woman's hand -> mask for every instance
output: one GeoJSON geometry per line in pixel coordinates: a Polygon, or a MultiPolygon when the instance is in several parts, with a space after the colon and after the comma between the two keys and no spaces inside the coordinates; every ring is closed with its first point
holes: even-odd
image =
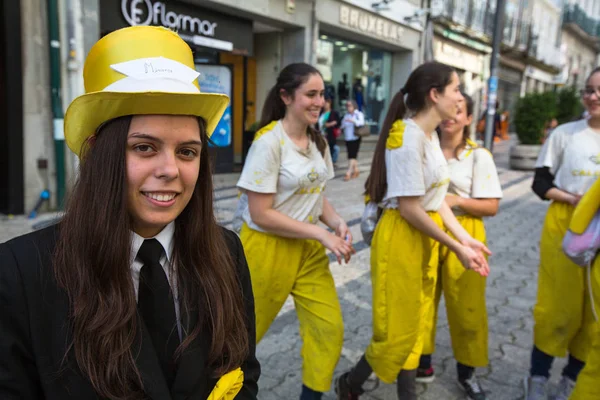
{"type": "Polygon", "coordinates": [[[466,245],[461,245],[455,252],[457,256],[463,265],[466,269],[473,270],[478,273],[482,276],[487,277],[489,274],[489,266],[483,254],[466,245]]]}
{"type": "Polygon", "coordinates": [[[329,231],[323,230],[323,233],[319,241],[322,244],[328,249],[335,254],[338,262],[341,266],[342,257],[347,264],[355,251],[350,242],[343,239],[335,234],[330,233],[329,231]]]}
{"type": "Polygon", "coordinates": [[[335,121],[327,122],[326,121],[325,126],[328,128],[335,127],[337,125],[337,121],[333,120],[335,121]]]}
{"type": "Polygon", "coordinates": [[[341,238],[345,240],[348,244],[352,245],[353,239],[352,235],[345,221],[341,220],[335,230],[336,235],[341,238]]]}
{"type": "Polygon", "coordinates": [[[474,251],[482,253],[488,256],[492,255],[491,251],[481,242],[471,237],[468,238],[462,241],[462,244],[474,250],[474,251]]]}
{"type": "Polygon", "coordinates": [[[574,206],[577,206],[582,197],[581,195],[569,194],[569,196],[567,200],[568,204],[570,204],[574,206]]]}

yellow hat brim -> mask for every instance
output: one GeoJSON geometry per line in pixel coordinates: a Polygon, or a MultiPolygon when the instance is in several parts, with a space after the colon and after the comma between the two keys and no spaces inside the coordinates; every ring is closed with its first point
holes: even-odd
{"type": "Polygon", "coordinates": [[[76,98],[69,107],[65,115],[64,127],[65,139],[68,146],[75,154],[81,155],[81,149],[88,138],[96,133],[99,126],[106,122],[119,117],[130,115],[187,115],[201,117],[207,121],[207,136],[211,136],[229,103],[229,97],[223,94],[205,93],[185,93],[151,92],[131,93],[127,92],[92,92],[76,98]]]}

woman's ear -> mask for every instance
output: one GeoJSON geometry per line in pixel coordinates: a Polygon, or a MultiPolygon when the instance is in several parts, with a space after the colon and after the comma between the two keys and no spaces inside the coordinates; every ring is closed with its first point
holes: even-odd
{"type": "Polygon", "coordinates": [[[280,90],[279,94],[281,99],[286,106],[288,106],[292,103],[293,99],[292,98],[284,89],[280,89],[280,90]]]}
{"type": "Polygon", "coordinates": [[[471,124],[473,121],[473,115],[470,115],[467,119],[467,125],[471,125],[471,124]]]}
{"type": "Polygon", "coordinates": [[[438,103],[441,96],[441,95],[437,88],[431,88],[429,91],[428,96],[428,100],[434,105],[438,103]]]}

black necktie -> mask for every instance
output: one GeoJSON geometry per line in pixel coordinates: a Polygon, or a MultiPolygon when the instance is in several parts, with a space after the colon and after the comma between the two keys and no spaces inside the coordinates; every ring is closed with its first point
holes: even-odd
{"type": "Polygon", "coordinates": [[[155,239],[146,239],[136,255],[143,263],[140,275],[138,297],[138,308],[148,330],[154,347],[169,387],[171,387],[174,379],[176,367],[173,357],[180,342],[178,333],[174,301],[167,277],[159,261],[164,250],[161,244],[155,239]]]}

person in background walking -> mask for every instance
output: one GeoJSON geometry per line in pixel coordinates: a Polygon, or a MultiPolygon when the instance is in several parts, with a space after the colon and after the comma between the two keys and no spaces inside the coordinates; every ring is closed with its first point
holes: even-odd
{"type": "Polygon", "coordinates": [[[348,169],[343,179],[347,181],[358,177],[360,173],[358,167],[357,159],[361,141],[361,137],[355,134],[355,130],[359,127],[365,124],[364,114],[357,108],[357,103],[353,100],[348,100],[346,103],[346,113],[343,118],[342,123],[347,151],[348,157],[348,169]]]}
{"type": "Polygon", "coordinates": [[[318,124],[319,130],[325,137],[329,146],[329,150],[331,154],[332,161],[335,167],[339,154],[339,147],[336,142],[341,132],[340,123],[340,118],[339,113],[332,108],[332,98],[325,94],[325,99],[322,113],[319,118],[318,124]]]}
{"type": "Polygon", "coordinates": [[[575,206],[596,180],[600,171],[600,68],[596,68],[588,77],[583,94],[583,102],[590,118],[559,125],[546,140],[538,157],[532,189],[542,200],[551,200],[541,233],[537,300],[534,310],[534,346],[532,351],[530,374],[524,381],[527,400],[545,400],[547,396],[547,384],[554,357],[569,357],[567,365],[563,370],[556,399],[561,400],[568,398],[590,351],[592,338],[597,328],[591,310],[589,288],[585,271],[568,259],[562,250],[561,244],[567,230],[575,206]]]}
{"type": "MultiPolygon", "coordinates": [[[[417,382],[430,383],[434,378],[434,371],[431,362],[431,356],[435,349],[437,311],[442,292],[444,296],[453,350],[457,363],[458,381],[469,399],[478,400],[485,400],[485,393],[474,373],[475,367],[483,367],[488,365],[488,324],[485,298],[486,278],[473,271],[465,270],[458,257],[445,246],[440,247],[439,270],[434,302],[435,311],[432,315],[431,329],[426,338],[417,374],[417,382]]],[[[443,121],[439,131],[441,147],[449,166],[450,182],[446,201],[453,211],[462,227],[474,238],[486,244],[486,232],[482,217],[492,216],[497,213],[502,192],[493,156],[484,148],[480,147],[470,139],[471,133],[470,128],[473,117],[473,99],[463,92],[464,101],[460,102],[456,117],[443,121]]]]}
{"type": "Polygon", "coordinates": [[[112,399],[189,399],[256,400],[260,367],[255,357],[254,308],[250,276],[240,240],[234,233],[218,226],[213,209],[213,187],[208,142],[230,99],[225,95],[200,93],[191,48],[175,33],[163,27],[136,26],[117,30],[103,37],[92,47],[84,65],[85,94],[73,100],[65,115],[65,140],[70,149],[80,157],[79,174],[60,223],[0,245],[0,398],[25,400],[112,399]]]}
{"type": "Polygon", "coordinates": [[[347,263],[353,253],[352,236],[345,221],[339,216],[324,194],[327,181],[335,177],[327,143],[321,134],[312,128],[317,123],[324,100],[324,82],[318,70],[306,63],[289,64],[281,71],[276,84],[269,92],[262,113],[261,126],[250,149],[247,160],[237,186],[247,194],[248,206],[243,213],[244,222],[240,234],[250,270],[256,307],[257,340],[260,341],[288,297],[293,296],[300,325],[300,335],[302,339],[303,374],[301,400],[321,399],[323,393],[330,389],[334,370],[341,353],[344,329],[341,309],[325,248],[329,249],[340,262],[343,258],[347,263]],[[316,224],[320,221],[328,226],[332,233],[316,224]]]}
{"type": "Polygon", "coordinates": [[[457,221],[445,199],[450,180],[447,165],[434,129],[444,120],[456,117],[458,104],[463,98],[460,92],[458,74],[451,68],[436,61],[422,65],[412,72],[405,86],[394,96],[384,122],[375,151],[370,175],[365,185],[366,191],[371,200],[385,208],[375,230],[371,255],[371,274],[373,294],[373,336],[365,354],[351,370],[341,375],[336,381],[337,399],[342,400],[358,399],[363,392],[362,386],[373,371],[385,383],[397,382],[397,395],[400,400],[416,400],[416,374],[425,334],[428,330],[426,324],[432,321],[427,316],[433,312],[433,302],[438,264],[439,242],[457,254],[463,265],[484,275],[488,275],[489,269],[484,253],[490,253],[484,244],[472,238],[457,221]],[[444,226],[453,234],[454,239],[444,231],[444,226]],[[408,110],[414,117],[407,119],[408,110]]]}

